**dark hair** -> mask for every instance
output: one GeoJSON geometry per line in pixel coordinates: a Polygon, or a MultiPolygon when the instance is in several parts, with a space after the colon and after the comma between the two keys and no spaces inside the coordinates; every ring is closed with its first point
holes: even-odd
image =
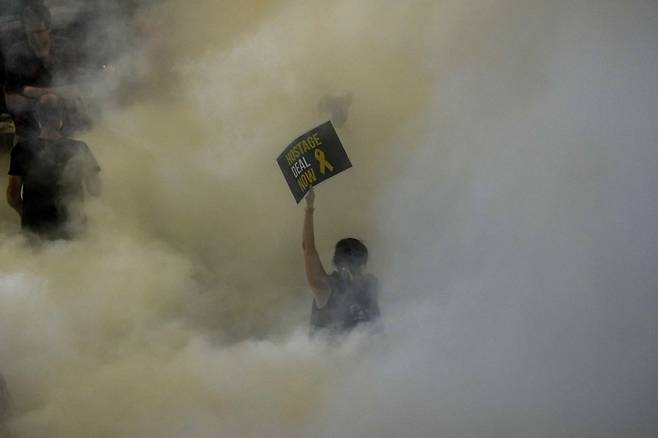
{"type": "Polygon", "coordinates": [[[36,113],[37,119],[42,126],[48,125],[54,122],[62,122],[64,117],[64,111],[57,97],[53,94],[47,94],[42,96],[36,106],[36,113]]]}
{"type": "Polygon", "coordinates": [[[22,26],[25,27],[27,23],[34,22],[43,22],[47,28],[50,28],[51,22],[51,15],[50,11],[43,3],[39,2],[31,2],[22,10],[20,18],[22,26]]]}
{"type": "Polygon", "coordinates": [[[345,238],[337,242],[333,259],[333,264],[337,267],[360,267],[366,264],[368,256],[368,251],[365,245],[360,240],[353,238],[345,238]]]}

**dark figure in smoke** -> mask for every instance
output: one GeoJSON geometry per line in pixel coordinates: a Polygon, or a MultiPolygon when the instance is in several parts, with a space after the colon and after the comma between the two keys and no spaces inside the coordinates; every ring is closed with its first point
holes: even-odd
{"type": "Polygon", "coordinates": [[[45,238],[54,239],[60,238],[69,239],[83,230],[86,220],[82,210],[84,194],[83,184],[91,196],[98,196],[100,192],[99,165],[85,143],[69,139],[62,134],[63,112],[56,95],[44,95],[37,106],[37,116],[41,129],[40,138],[20,142],[12,149],[7,192],[8,203],[20,214],[22,227],[45,238]]]}
{"type": "Polygon", "coordinates": [[[51,16],[48,8],[38,2],[30,6],[25,7],[21,15],[21,21],[25,35],[25,41],[14,44],[9,50],[7,58],[7,104],[16,121],[18,135],[25,138],[38,137],[38,127],[33,110],[39,98],[46,94],[55,94],[64,100],[67,111],[67,129],[84,123],[80,110],[80,93],[73,81],[77,64],[72,46],[67,40],[51,35],[50,30],[51,16]]]}
{"type": "Polygon", "coordinates": [[[6,72],[4,60],[0,52],[0,151],[10,150],[14,143],[15,129],[15,125],[13,120],[7,109],[5,97],[6,72]]]}
{"type": "Polygon", "coordinates": [[[5,92],[7,77],[5,62],[4,57],[2,51],[0,51],[0,113],[5,113],[8,111],[6,103],[5,92]]]}
{"type": "Polygon", "coordinates": [[[378,302],[378,290],[377,279],[364,271],[368,255],[367,248],[359,240],[352,238],[341,239],[336,245],[333,262],[336,269],[333,273],[327,274],[322,264],[315,246],[313,218],[315,194],[312,187],[306,198],[307,206],[305,212],[303,235],[303,245],[306,276],[314,294],[311,317],[311,333],[324,332],[331,336],[347,333],[360,324],[367,323],[379,324],[380,312],[378,302]]]}

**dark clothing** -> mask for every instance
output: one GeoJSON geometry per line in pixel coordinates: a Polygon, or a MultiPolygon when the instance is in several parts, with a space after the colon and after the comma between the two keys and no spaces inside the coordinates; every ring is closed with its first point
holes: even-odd
{"type": "Polygon", "coordinates": [[[26,41],[19,42],[11,46],[6,58],[7,78],[7,93],[20,92],[24,86],[48,87],[73,84],[76,65],[74,52],[66,39],[51,36],[51,62],[45,62],[36,55],[26,41]]]}
{"type": "Polygon", "coordinates": [[[329,277],[330,295],[328,301],[322,308],[318,308],[317,303],[313,300],[311,316],[311,331],[312,335],[324,330],[328,335],[338,335],[348,333],[359,324],[379,321],[380,313],[378,302],[378,287],[376,278],[370,274],[354,279],[343,278],[338,272],[333,272],[329,277]]]}
{"type": "Polygon", "coordinates": [[[85,178],[92,176],[101,171],[98,163],[85,143],[66,138],[55,140],[38,139],[20,142],[12,149],[9,174],[22,177],[23,203],[22,226],[26,229],[48,237],[57,238],[70,238],[68,225],[75,222],[80,225],[85,221],[80,209],[83,198],[83,182],[85,178]]]}
{"type": "MultiPolygon", "coordinates": [[[[76,64],[73,50],[67,40],[51,36],[51,60],[46,62],[36,56],[26,41],[19,42],[11,46],[6,59],[6,93],[20,93],[25,86],[31,86],[45,88],[74,84],[76,64]]],[[[36,138],[39,134],[39,127],[33,110],[27,110],[13,115],[16,123],[17,134],[25,138],[36,138]]]]}
{"type": "Polygon", "coordinates": [[[6,104],[5,94],[5,90],[7,79],[6,69],[3,55],[0,51],[0,114],[8,112],[6,104]]]}
{"type": "Polygon", "coordinates": [[[0,152],[9,151],[13,145],[14,141],[15,133],[15,126],[14,122],[9,114],[3,113],[0,112],[0,152]]]}
{"type": "Polygon", "coordinates": [[[9,150],[13,145],[15,133],[15,124],[8,112],[6,104],[5,93],[6,73],[4,60],[1,52],[0,54],[0,151],[9,150]]]}

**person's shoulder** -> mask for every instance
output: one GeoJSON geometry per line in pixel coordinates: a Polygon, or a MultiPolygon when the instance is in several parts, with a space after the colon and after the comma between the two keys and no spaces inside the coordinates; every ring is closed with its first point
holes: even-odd
{"type": "Polygon", "coordinates": [[[59,140],[58,141],[59,146],[69,151],[70,154],[77,155],[81,154],[85,155],[92,154],[88,146],[85,142],[78,140],[66,137],[59,140]]]}
{"type": "Polygon", "coordinates": [[[10,155],[11,157],[15,157],[16,155],[21,153],[25,150],[25,146],[24,142],[17,142],[10,150],[10,155]]]}
{"type": "Polygon", "coordinates": [[[90,170],[95,170],[93,171],[99,172],[101,169],[94,154],[85,142],[83,141],[72,139],[67,139],[68,143],[68,147],[72,154],[82,158],[87,162],[90,167],[90,170]]]}
{"type": "Polygon", "coordinates": [[[86,142],[76,139],[68,137],[65,137],[66,141],[70,142],[70,143],[80,147],[88,147],[86,142]]]}
{"type": "Polygon", "coordinates": [[[32,155],[30,152],[33,148],[32,142],[24,140],[17,143],[11,148],[10,153],[10,168],[15,164],[13,163],[23,162],[30,159],[28,157],[32,155]]]}
{"type": "Polygon", "coordinates": [[[75,144],[78,150],[83,152],[86,154],[93,156],[93,153],[86,142],[79,140],[72,140],[75,144]]]}
{"type": "Polygon", "coordinates": [[[75,139],[67,137],[63,137],[56,142],[62,145],[66,145],[68,147],[82,149],[87,149],[88,147],[86,143],[82,141],[75,139]]]}

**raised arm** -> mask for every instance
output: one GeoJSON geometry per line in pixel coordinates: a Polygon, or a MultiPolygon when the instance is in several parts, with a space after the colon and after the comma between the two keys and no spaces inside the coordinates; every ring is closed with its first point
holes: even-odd
{"type": "Polygon", "coordinates": [[[313,291],[316,303],[318,307],[323,307],[328,301],[330,294],[329,281],[315,246],[313,217],[315,194],[312,187],[306,197],[306,206],[303,230],[303,241],[304,261],[306,274],[309,285],[313,291]]]}

